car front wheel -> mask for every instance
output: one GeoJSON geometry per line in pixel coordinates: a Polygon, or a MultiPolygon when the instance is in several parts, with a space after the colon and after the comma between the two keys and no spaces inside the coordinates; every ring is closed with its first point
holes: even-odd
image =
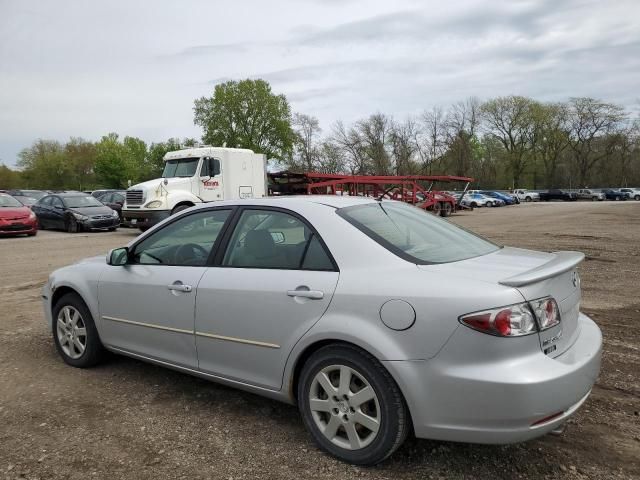
{"type": "Polygon", "coordinates": [[[78,368],[85,368],[93,366],[101,360],[104,351],[92,315],[82,299],[76,293],[69,293],[60,298],[53,308],[53,335],[56,348],[65,363],[78,368]]]}
{"type": "Polygon", "coordinates": [[[326,451],[342,460],[359,465],[374,465],[386,459],[404,442],[409,431],[409,413],[398,386],[385,368],[371,355],[355,347],[347,345],[330,345],[315,352],[304,365],[298,386],[298,404],[304,423],[318,445],[326,451]]]}

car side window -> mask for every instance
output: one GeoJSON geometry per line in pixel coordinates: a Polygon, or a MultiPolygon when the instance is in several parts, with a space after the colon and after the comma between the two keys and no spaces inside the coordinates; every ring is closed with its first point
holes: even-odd
{"type": "Polygon", "coordinates": [[[124,203],[125,199],[125,198],[123,195],[119,194],[113,194],[111,201],[114,203],[124,203]]]}
{"type": "Polygon", "coordinates": [[[305,222],[290,214],[278,211],[248,209],[243,211],[229,243],[222,265],[232,267],[285,269],[294,270],[306,269],[311,270],[334,270],[333,263],[317,235],[305,222]]]}
{"type": "Polygon", "coordinates": [[[47,197],[43,197],[38,203],[41,205],[46,206],[50,206],[52,201],[53,197],[49,196],[45,196],[47,197]]]}
{"type": "Polygon", "coordinates": [[[134,249],[131,256],[131,263],[149,265],[205,266],[213,246],[230,214],[230,210],[209,210],[185,216],[167,225],[143,240],[134,249]]]}
{"type": "Polygon", "coordinates": [[[54,207],[58,207],[63,208],[64,206],[63,202],[62,201],[59,197],[52,197],[51,204],[54,207]]]}

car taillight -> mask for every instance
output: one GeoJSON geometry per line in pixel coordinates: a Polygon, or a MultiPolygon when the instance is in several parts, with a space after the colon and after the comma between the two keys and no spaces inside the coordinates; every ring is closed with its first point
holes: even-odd
{"type": "Polygon", "coordinates": [[[530,302],[533,311],[535,315],[541,330],[544,330],[552,327],[560,323],[560,315],[558,306],[555,300],[551,297],[547,297],[531,301],[530,302]]]}
{"type": "Polygon", "coordinates": [[[527,302],[518,304],[464,315],[459,318],[460,322],[476,330],[489,334],[497,336],[508,337],[528,335],[537,331],[537,326],[534,316],[527,302]]]}

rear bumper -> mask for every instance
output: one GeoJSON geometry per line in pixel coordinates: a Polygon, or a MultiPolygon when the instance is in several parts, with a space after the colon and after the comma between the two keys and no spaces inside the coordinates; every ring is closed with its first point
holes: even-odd
{"type": "Polygon", "coordinates": [[[410,409],[417,437],[453,441],[494,444],[514,443],[531,439],[547,433],[564,423],[586,400],[599,373],[602,342],[602,335],[596,324],[584,314],[579,315],[580,333],[572,346],[558,357],[550,358],[542,352],[526,353],[522,358],[505,360],[487,360],[472,363],[457,360],[466,356],[460,349],[469,349],[468,335],[478,334],[461,326],[437,356],[429,361],[407,361],[383,362],[397,381],[404,394],[410,409]],[[539,422],[552,415],[550,420],[539,422]]]}
{"type": "Polygon", "coordinates": [[[169,217],[171,213],[169,210],[126,210],[122,209],[122,222],[125,226],[132,227],[136,227],[149,228],[169,217]]]}

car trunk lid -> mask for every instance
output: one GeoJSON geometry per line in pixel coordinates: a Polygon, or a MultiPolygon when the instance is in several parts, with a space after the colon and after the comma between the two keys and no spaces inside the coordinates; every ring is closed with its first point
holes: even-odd
{"type": "Polygon", "coordinates": [[[560,324],[539,333],[541,350],[551,357],[558,356],[573,344],[578,335],[578,316],[581,297],[580,280],[576,268],[584,258],[584,254],[577,252],[563,252],[545,253],[509,247],[505,247],[493,253],[458,262],[439,265],[421,266],[435,272],[441,271],[458,276],[472,277],[480,281],[507,286],[517,289],[526,301],[530,301],[549,296],[555,299],[560,310],[561,320],[560,324]]]}

